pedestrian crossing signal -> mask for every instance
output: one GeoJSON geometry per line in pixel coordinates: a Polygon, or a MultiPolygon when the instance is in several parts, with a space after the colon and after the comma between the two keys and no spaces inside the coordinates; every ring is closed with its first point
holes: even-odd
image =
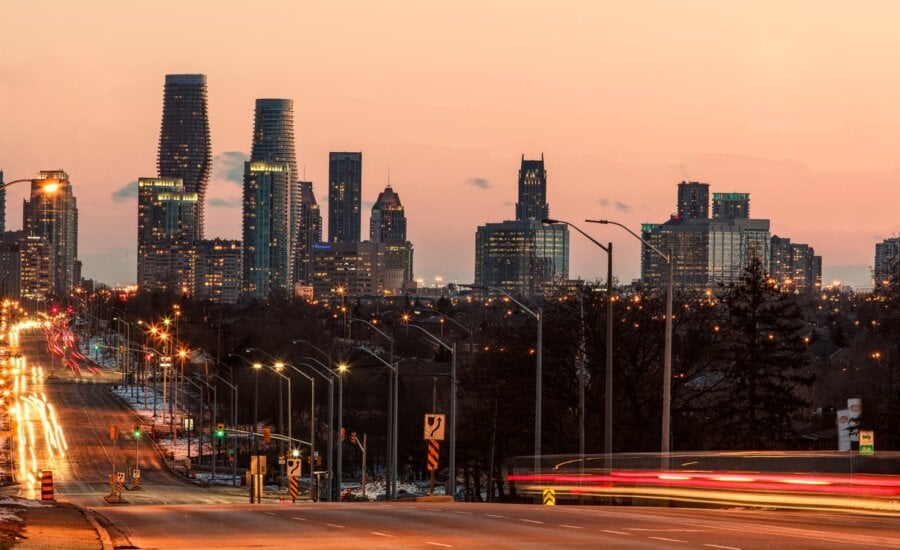
{"type": "Polygon", "coordinates": [[[263,440],[265,444],[269,444],[271,441],[271,431],[268,427],[263,430],[263,440]]]}
{"type": "Polygon", "coordinates": [[[341,427],[340,430],[340,441],[346,441],[346,429],[343,427],[341,427]]]}

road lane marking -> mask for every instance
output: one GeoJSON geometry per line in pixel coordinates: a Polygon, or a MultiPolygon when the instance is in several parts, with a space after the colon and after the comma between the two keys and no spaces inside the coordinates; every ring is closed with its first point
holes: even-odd
{"type": "Polygon", "coordinates": [[[439,509],[429,508],[424,509],[427,511],[436,512],[441,512],[444,510],[439,509]]]}
{"type": "Polygon", "coordinates": [[[574,529],[583,529],[583,527],[570,525],[564,524],[559,524],[558,526],[560,527],[574,529]]]}
{"type": "Polygon", "coordinates": [[[302,521],[309,521],[305,518],[299,517],[291,517],[291,519],[302,521]]]}
{"type": "Polygon", "coordinates": [[[472,512],[462,511],[454,511],[455,513],[460,514],[468,515],[472,515],[472,512]]]}
{"type": "Polygon", "coordinates": [[[344,529],[345,527],[346,526],[329,523],[324,524],[327,526],[344,529]]]}
{"type": "Polygon", "coordinates": [[[425,545],[426,544],[434,546],[445,547],[449,548],[453,546],[449,544],[445,544],[431,541],[425,541],[425,545]]]}
{"type": "Polygon", "coordinates": [[[604,532],[613,534],[626,535],[631,535],[631,533],[624,532],[611,530],[601,530],[604,532]]]}
{"type": "Polygon", "coordinates": [[[492,514],[486,514],[487,517],[497,518],[508,519],[508,516],[492,514]]]}
{"type": "Polygon", "coordinates": [[[370,532],[370,534],[385,537],[395,537],[395,535],[388,534],[379,532],[370,532]]]}
{"type": "Polygon", "coordinates": [[[660,537],[651,537],[653,536],[647,538],[657,540],[663,541],[670,542],[672,542],[687,543],[688,541],[683,540],[675,539],[660,537]]]}
{"type": "Polygon", "coordinates": [[[541,521],[528,519],[523,518],[519,518],[519,521],[531,523],[536,524],[542,524],[545,522],[541,521]]]}
{"type": "Polygon", "coordinates": [[[742,550],[741,548],[737,547],[725,546],[713,544],[704,544],[703,546],[725,550],[742,550]]]}
{"type": "Polygon", "coordinates": [[[276,514],[272,512],[265,512],[266,515],[275,516],[276,514]]]}

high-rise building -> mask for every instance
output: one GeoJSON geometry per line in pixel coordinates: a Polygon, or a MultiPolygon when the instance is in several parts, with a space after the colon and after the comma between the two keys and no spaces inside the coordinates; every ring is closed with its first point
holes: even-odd
{"type": "MultiPolygon", "coordinates": [[[[769,250],[770,245],[769,220],[757,220],[735,217],[709,218],[709,184],[694,182],[681,182],[678,186],[678,214],[663,224],[642,224],[642,238],[663,252],[670,251],[674,260],[674,280],[676,285],[691,289],[707,289],[716,285],[737,282],[753,257],[759,258],[768,272],[770,255],[769,250]]],[[[656,286],[665,286],[668,266],[665,260],[647,246],[642,246],[641,279],[644,283],[656,286]]],[[[738,193],[744,201],[749,201],[749,194],[738,193]]]]}
{"type": "Polygon", "coordinates": [[[29,299],[41,299],[53,292],[54,258],[51,245],[46,238],[38,236],[25,236],[23,231],[23,236],[19,243],[21,258],[21,297],[29,299]]]}
{"type": "Polygon", "coordinates": [[[806,290],[814,290],[821,287],[821,256],[816,256],[813,248],[806,244],[792,243],[791,239],[772,236],[770,251],[770,276],[783,288],[801,291],[806,290]]]}
{"type": "Polygon", "coordinates": [[[203,238],[203,208],[212,162],[207,103],[207,89],[206,76],[201,74],[173,74],[165,76],[164,101],[157,161],[157,170],[159,178],[182,179],[186,193],[196,193],[199,199],[195,218],[187,221],[188,235],[194,241],[203,238]]]}
{"type": "Polygon", "coordinates": [[[476,230],[475,284],[498,288],[507,292],[530,296],[544,293],[563,280],[568,279],[569,245],[568,225],[561,224],[544,226],[541,221],[549,216],[549,207],[546,201],[547,193],[546,171],[542,154],[541,160],[525,160],[523,155],[519,174],[518,199],[516,205],[516,220],[485,224],[476,230]]]}
{"type": "Polygon", "coordinates": [[[21,296],[21,256],[19,242],[0,242],[0,298],[8,298],[18,300],[21,296]]]}
{"type": "Polygon", "coordinates": [[[900,236],[886,239],[880,243],[876,243],[873,271],[874,285],[876,289],[885,287],[895,280],[900,280],[900,236]]]}
{"type": "Polygon", "coordinates": [[[47,241],[52,259],[52,268],[50,286],[53,292],[59,296],[67,296],[77,285],[77,260],[78,222],[77,205],[67,173],[61,170],[41,171],[38,178],[31,181],[30,200],[23,202],[23,225],[26,236],[43,238],[47,241]]]}
{"type": "Polygon", "coordinates": [[[522,155],[521,166],[518,175],[518,201],[516,205],[516,220],[534,220],[541,221],[548,217],[549,206],[547,202],[547,173],[544,166],[543,153],[540,160],[527,160],[522,155]]]}
{"type": "Polygon", "coordinates": [[[677,217],[682,220],[689,219],[709,219],[709,184],[698,182],[688,182],[682,181],[678,185],[677,217]]]}
{"type": "MultiPolygon", "coordinates": [[[[379,195],[372,208],[370,219],[370,241],[384,245],[385,269],[390,270],[399,270],[400,287],[413,280],[413,246],[407,239],[407,223],[404,208],[397,193],[389,185],[379,195]]],[[[393,281],[386,284],[392,288],[396,285],[393,281]]]]}
{"type": "Polygon", "coordinates": [[[749,219],[749,193],[713,193],[713,198],[712,219],[749,219]]]}
{"type": "Polygon", "coordinates": [[[514,220],[497,223],[489,223],[478,227],[476,234],[475,285],[495,287],[510,293],[529,296],[542,294],[551,285],[568,278],[569,237],[566,225],[558,224],[545,226],[538,220],[514,220]]]}
{"type": "Polygon", "coordinates": [[[331,152],[329,156],[329,191],[328,242],[333,243],[353,243],[360,242],[361,236],[361,170],[362,156],[361,152],[331,152]]]}
{"type": "Polygon", "coordinates": [[[300,220],[298,236],[296,244],[294,277],[295,281],[300,282],[305,285],[310,283],[312,275],[312,246],[322,241],[322,219],[321,212],[313,191],[312,182],[300,180],[299,185],[301,195],[299,214],[300,220]]]}
{"type": "Polygon", "coordinates": [[[245,163],[243,201],[243,282],[245,295],[255,298],[264,298],[275,292],[290,294],[293,285],[294,243],[292,236],[293,223],[291,205],[291,170],[288,162],[249,161],[245,163]]]}
{"type": "Polygon", "coordinates": [[[2,170],[0,170],[0,233],[7,231],[5,227],[6,209],[6,190],[2,187],[4,183],[4,175],[2,170]]]}
{"type": "Polygon", "coordinates": [[[370,219],[370,240],[374,242],[390,242],[394,243],[406,241],[406,217],[398,194],[388,185],[379,195],[372,208],[370,219]]]}
{"type": "Polygon", "coordinates": [[[194,238],[200,198],[196,191],[188,191],[181,178],[138,178],[138,257],[137,278],[140,290],[191,294],[194,287],[194,259],[195,247],[199,241],[194,238]]]}
{"type": "Polygon", "coordinates": [[[195,275],[195,298],[199,300],[209,300],[214,303],[227,304],[235,304],[239,299],[242,287],[242,250],[241,241],[219,239],[201,240],[197,252],[195,275]]]}

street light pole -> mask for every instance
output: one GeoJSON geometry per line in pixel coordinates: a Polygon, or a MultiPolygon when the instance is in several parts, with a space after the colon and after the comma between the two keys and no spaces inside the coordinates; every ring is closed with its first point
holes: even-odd
{"type": "MultiPolygon", "coordinates": [[[[607,253],[608,260],[607,269],[606,354],[605,385],[606,385],[604,427],[604,450],[606,457],[606,465],[607,469],[612,469],[613,427],[613,322],[613,245],[611,241],[604,246],[574,224],[562,220],[546,219],[542,222],[546,224],[562,223],[574,229],[607,253]]],[[[585,453],[584,444],[585,423],[584,398],[584,369],[583,365],[580,374],[580,406],[581,410],[580,421],[580,452],[583,462],[585,453]]]]}
{"type": "MultiPolygon", "coordinates": [[[[389,363],[367,348],[358,346],[355,348],[367,353],[379,361],[384,365],[388,367],[395,380],[398,378],[398,372],[399,368],[397,363],[389,363]]],[[[392,472],[395,474],[390,476],[390,481],[386,490],[386,497],[389,498],[392,493],[396,498],[396,487],[393,487],[394,491],[392,492],[389,491],[391,485],[396,484],[396,472],[392,472]]],[[[398,411],[395,407],[393,411],[389,414],[389,423],[394,429],[398,421],[398,411]]],[[[393,440],[389,442],[389,452],[392,450],[391,456],[396,456],[397,451],[396,446],[397,443],[396,438],[388,438],[393,440]]],[[[391,467],[390,469],[396,466],[389,457],[388,462],[391,467]]],[[[393,430],[389,430],[389,435],[393,436],[393,430]]],[[[396,407],[396,400],[392,403],[396,407]]]]}
{"type": "Polygon", "coordinates": [[[674,257],[671,250],[666,254],[645,240],[625,225],[611,220],[584,220],[589,223],[593,223],[615,225],[625,230],[666,261],[667,265],[666,306],[664,356],[664,370],[661,429],[661,468],[664,470],[669,468],[669,461],[671,430],[671,390],[673,311],[674,257]]]}
{"type": "Polygon", "coordinates": [[[451,496],[455,496],[456,490],[456,418],[457,411],[456,392],[457,356],[457,345],[455,342],[449,346],[425,329],[419,326],[407,323],[407,326],[415,328],[421,331],[445,349],[451,352],[451,378],[450,397],[449,456],[448,492],[451,496]]]}
{"type": "Polygon", "coordinates": [[[537,323],[536,366],[535,423],[534,454],[534,475],[540,474],[541,465],[542,441],[541,427],[542,421],[542,327],[543,321],[542,308],[537,308],[536,312],[532,310],[517,300],[507,292],[498,288],[479,285],[467,284],[460,284],[462,286],[474,289],[490,290],[502,294],[536,319],[537,323]]]}

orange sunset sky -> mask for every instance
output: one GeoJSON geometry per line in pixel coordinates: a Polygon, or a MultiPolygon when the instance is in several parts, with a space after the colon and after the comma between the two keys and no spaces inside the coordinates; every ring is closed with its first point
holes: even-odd
{"type": "MultiPolygon", "coordinates": [[[[663,222],[675,209],[676,184],[684,179],[708,182],[712,191],[750,192],[752,217],[771,219],[772,233],[812,245],[823,258],[825,279],[866,287],[876,241],[897,235],[900,193],[900,2],[670,1],[644,2],[418,1],[179,1],[133,2],[4,0],[0,5],[0,166],[8,181],[59,168],[69,172],[79,207],[79,252],[85,276],[109,283],[134,282],[136,267],[136,179],[154,176],[164,80],[166,73],[206,73],[215,166],[208,194],[206,235],[240,239],[240,164],[250,150],[254,100],[265,96],[294,99],[298,158],[326,214],[328,151],[363,151],[364,238],[371,204],[389,180],[406,207],[410,240],[415,244],[415,278],[468,282],[473,278],[475,229],[479,224],[513,218],[519,159],[546,156],[551,216],[578,223],[586,218],[607,217],[638,230],[642,222],[663,222]]],[[[625,283],[639,275],[639,243],[620,230],[579,224],[601,242],[612,241],[616,248],[615,275],[625,283]]],[[[593,279],[605,273],[605,255],[574,231],[571,236],[570,276],[593,279]]],[[[7,229],[20,229],[26,184],[8,190],[7,229]]]]}

